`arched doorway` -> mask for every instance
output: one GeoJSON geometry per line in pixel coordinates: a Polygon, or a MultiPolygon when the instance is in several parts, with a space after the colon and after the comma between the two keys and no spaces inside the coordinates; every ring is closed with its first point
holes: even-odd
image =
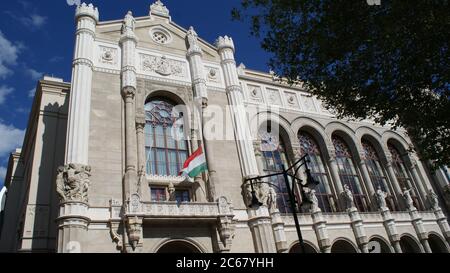
{"type": "Polygon", "coordinates": [[[417,242],[410,237],[408,236],[402,236],[400,240],[400,245],[403,253],[422,253],[420,246],[419,246],[417,242]]]}
{"type": "Polygon", "coordinates": [[[201,253],[201,252],[197,247],[192,244],[188,242],[177,240],[175,241],[171,241],[162,245],[157,251],[157,253],[201,253]]]}
{"type": "MultiPolygon", "coordinates": [[[[289,253],[303,253],[301,246],[299,243],[296,243],[294,246],[293,245],[289,251],[289,253]]],[[[305,243],[305,253],[308,254],[318,253],[315,248],[310,245],[311,244],[305,243]]]]}
{"type": "Polygon", "coordinates": [[[442,240],[442,239],[437,236],[433,234],[430,234],[428,238],[428,240],[432,253],[448,253],[448,250],[446,245],[442,240]]]}
{"type": "Polygon", "coordinates": [[[392,253],[391,249],[387,243],[383,240],[378,238],[372,238],[369,242],[369,246],[368,244],[369,249],[369,253],[392,253]]]}
{"type": "Polygon", "coordinates": [[[331,253],[356,253],[358,252],[352,244],[344,240],[338,240],[332,245],[331,249],[331,253]]]}

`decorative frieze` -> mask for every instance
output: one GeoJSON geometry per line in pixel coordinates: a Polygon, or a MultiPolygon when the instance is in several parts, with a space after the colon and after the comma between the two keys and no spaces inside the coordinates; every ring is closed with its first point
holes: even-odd
{"type": "Polygon", "coordinates": [[[141,70],[144,72],[148,72],[157,74],[163,76],[171,76],[180,78],[184,78],[188,75],[186,74],[187,70],[186,63],[173,59],[169,58],[165,56],[160,56],[162,57],[152,55],[144,54],[140,53],[140,60],[141,70]]]}

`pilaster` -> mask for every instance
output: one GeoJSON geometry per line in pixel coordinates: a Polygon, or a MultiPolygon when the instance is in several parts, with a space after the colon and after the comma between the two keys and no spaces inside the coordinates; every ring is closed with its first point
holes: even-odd
{"type": "Polygon", "coordinates": [[[320,249],[321,249],[322,253],[330,253],[331,251],[331,244],[328,233],[326,224],[326,220],[324,220],[324,218],[320,209],[315,210],[317,211],[312,212],[311,217],[312,215],[313,225],[319,245],[320,249]]]}
{"type": "Polygon", "coordinates": [[[352,227],[356,240],[361,250],[361,252],[365,253],[369,253],[367,243],[368,245],[368,239],[366,235],[364,227],[363,222],[357,209],[357,208],[353,207],[349,209],[348,208],[348,212],[350,217],[352,227]]]}
{"type": "Polygon", "coordinates": [[[385,208],[380,209],[381,214],[383,218],[383,224],[388,235],[390,241],[396,253],[402,253],[402,250],[400,246],[400,236],[397,230],[395,220],[392,215],[390,211],[387,207],[383,207],[385,208]]]}

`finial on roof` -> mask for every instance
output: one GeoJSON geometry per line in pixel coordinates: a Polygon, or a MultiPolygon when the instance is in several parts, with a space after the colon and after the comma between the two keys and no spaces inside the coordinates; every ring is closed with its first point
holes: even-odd
{"type": "Polygon", "coordinates": [[[150,16],[153,14],[162,16],[169,17],[169,11],[167,7],[161,2],[163,1],[158,0],[150,6],[150,16]]]}

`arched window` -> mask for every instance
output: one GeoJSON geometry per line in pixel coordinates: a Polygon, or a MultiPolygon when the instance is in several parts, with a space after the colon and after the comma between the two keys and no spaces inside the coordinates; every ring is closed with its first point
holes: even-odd
{"type": "MultiPolygon", "coordinates": [[[[262,143],[261,147],[263,158],[263,164],[264,170],[266,174],[270,174],[279,172],[283,170],[282,165],[284,165],[286,169],[289,163],[284,144],[283,140],[271,133],[264,133],[260,135],[262,143]]],[[[286,187],[286,183],[282,175],[278,175],[270,178],[271,179],[270,183],[274,184],[278,187],[274,187],[277,193],[277,206],[281,213],[288,213],[292,212],[291,208],[289,204],[289,195],[286,187]]]]}
{"type": "Polygon", "coordinates": [[[348,185],[353,194],[355,206],[361,211],[367,211],[367,202],[355,167],[354,162],[349,149],[347,145],[342,138],[333,135],[332,140],[336,153],[336,160],[338,167],[339,174],[342,185],[348,185]]]}
{"type": "MultiPolygon", "coordinates": [[[[400,153],[396,147],[390,144],[388,144],[388,148],[392,157],[392,166],[394,170],[395,175],[401,189],[408,188],[406,189],[412,188],[412,182],[407,169],[400,153]]],[[[413,189],[411,196],[414,202],[414,206],[418,209],[421,209],[420,203],[416,194],[414,190],[413,189]]]]}
{"type": "Polygon", "coordinates": [[[177,176],[182,168],[182,166],[186,159],[188,154],[187,147],[187,143],[183,135],[183,125],[178,122],[174,123],[179,119],[172,111],[175,104],[162,99],[154,99],[145,104],[146,121],[145,132],[146,170],[148,174],[157,175],[168,175],[177,176]]]}
{"type": "Polygon", "coordinates": [[[362,144],[366,164],[371,181],[371,182],[376,192],[379,186],[384,192],[390,193],[390,195],[386,198],[387,204],[391,211],[397,210],[394,203],[392,198],[392,194],[389,187],[388,187],[386,178],[382,168],[382,166],[377,153],[374,148],[372,144],[368,141],[363,139],[362,144]]]}
{"type": "Polygon", "coordinates": [[[319,201],[319,206],[322,211],[327,212],[331,212],[332,210],[331,206],[332,198],[331,191],[329,187],[327,175],[323,162],[319,147],[313,137],[309,134],[302,131],[298,133],[298,137],[300,144],[300,148],[301,156],[308,155],[310,162],[307,164],[311,171],[311,175],[313,176],[315,180],[319,182],[318,186],[315,188],[317,197],[319,201]]]}

